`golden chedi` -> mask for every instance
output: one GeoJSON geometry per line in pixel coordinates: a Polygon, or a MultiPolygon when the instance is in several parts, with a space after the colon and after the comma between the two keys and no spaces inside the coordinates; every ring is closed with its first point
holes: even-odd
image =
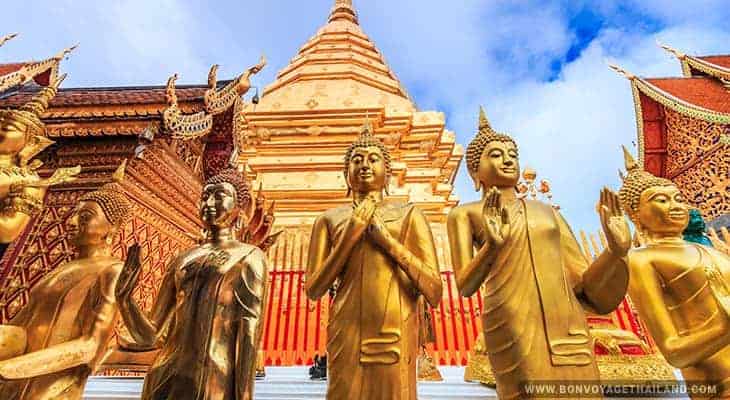
{"type": "Polygon", "coordinates": [[[442,286],[432,234],[425,216],[414,205],[388,202],[384,198],[391,170],[389,152],[373,134],[368,123],[358,139],[348,147],[345,157],[344,173],[353,204],[329,210],[317,218],[312,229],[305,289],[309,298],[318,300],[335,284],[337,288],[332,304],[327,329],[328,399],[397,400],[416,400],[416,366],[419,349],[419,320],[423,311],[418,304],[421,295],[432,306],[437,306],[442,297],[442,286]]]}
{"type": "Polygon", "coordinates": [[[16,110],[0,110],[0,243],[10,243],[22,233],[33,215],[41,210],[46,190],[49,186],[71,181],[80,171],[80,167],[59,169],[48,179],[41,179],[36,171],[42,165],[38,160],[29,161],[54,142],[45,137],[45,127],[40,118],[47,108],[50,101],[56,94],[64,75],[39,91],[33,99],[16,110]]]}
{"type": "Polygon", "coordinates": [[[480,114],[479,132],[467,149],[467,165],[478,190],[484,189],[482,200],[455,207],[448,216],[447,227],[457,286],[463,296],[471,296],[482,288],[484,306],[482,320],[485,345],[501,399],[529,398],[520,383],[532,380],[598,380],[599,376],[584,310],[603,314],[611,312],[624,298],[628,281],[628,269],[623,259],[630,245],[630,231],[616,199],[606,188],[601,192],[599,214],[609,247],[589,265],[568,225],[558,211],[550,205],[538,201],[518,198],[515,190],[520,172],[517,146],[511,137],[493,131],[482,110],[480,114]]]}
{"type": "Polygon", "coordinates": [[[141,268],[139,261],[127,264],[122,274],[116,295],[125,324],[132,338],[130,343],[122,343],[122,347],[132,350],[161,349],[145,378],[142,398],[150,400],[188,399],[250,400],[253,396],[257,353],[265,298],[267,269],[265,255],[259,248],[236,240],[237,222],[251,200],[248,186],[237,170],[227,169],[208,179],[201,194],[200,215],[206,227],[206,238],[203,243],[181,253],[171,261],[149,315],[142,311],[131,296],[141,268]]]}
{"type": "Polygon", "coordinates": [[[689,221],[689,207],[676,185],[671,181],[643,171],[624,147],[627,173],[619,193],[621,203],[643,238],[643,245],[630,251],[628,256],[631,279],[629,289],[630,296],[659,349],[669,363],[680,369],[686,381],[697,381],[717,385],[717,398],[730,398],[730,258],[725,254],[710,247],[685,241],[682,234],[689,221]]]}
{"type": "MultiPolygon", "coordinates": [[[[112,337],[118,313],[114,292],[118,278],[123,268],[123,262],[111,255],[113,242],[119,230],[132,213],[132,206],[118,183],[111,183],[83,196],[68,223],[69,236],[79,252],[76,258],[52,271],[32,288],[28,303],[7,325],[0,325],[0,385],[0,399],[11,400],[80,399],[88,376],[96,370],[106,353],[108,340],[112,337]]],[[[114,176],[119,181],[123,173],[123,165],[114,176]]],[[[138,249],[134,246],[130,251],[132,258],[138,249]]]]}

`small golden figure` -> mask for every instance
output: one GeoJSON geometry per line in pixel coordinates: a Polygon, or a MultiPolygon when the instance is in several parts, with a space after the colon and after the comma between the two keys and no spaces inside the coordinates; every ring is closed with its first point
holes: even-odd
{"type": "MultiPolygon", "coordinates": [[[[78,250],[77,258],[55,269],[34,286],[29,295],[29,303],[6,325],[0,325],[0,381],[0,398],[4,400],[69,400],[80,399],[88,376],[96,370],[106,353],[107,344],[113,333],[118,314],[114,292],[119,275],[123,268],[122,261],[111,256],[112,243],[118,231],[132,214],[132,207],[119,183],[111,183],[83,196],[68,223],[69,234],[78,250]]],[[[115,175],[115,180],[121,180],[124,164],[115,175]]],[[[134,258],[138,248],[134,245],[130,250],[130,259],[134,258]]]]}
{"type": "Polygon", "coordinates": [[[590,266],[565,220],[553,206],[539,201],[518,198],[515,188],[520,176],[517,146],[511,137],[493,131],[481,109],[479,132],[467,149],[467,165],[478,190],[484,189],[483,200],[455,207],[448,216],[447,227],[457,286],[463,296],[471,296],[482,288],[484,307],[482,317],[485,346],[496,380],[500,399],[529,398],[522,390],[522,382],[533,380],[598,380],[599,376],[593,352],[593,345],[583,308],[603,314],[613,311],[624,298],[628,281],[628,269],[623,259],[630,245],[630,231],[615,197],[605,188],[601,193],[599,215],[609,246],[590,266]]]}
{"type": "Polygon", "coordinates": [[[661,352],[669,363],[682,371],[685,380],[718,385],[717,398],[730,398],[730,278],[730,259],[727,255],[708,246],[684,241],[682,233],[689,223],[689,208],[677,186],[670,180],[656,177],[642,170],[624,147],[627,174],[619,193],[621,203],[644,240],[644,245],[629,252],[630,285],[629,293],[641,317],[661,352]]]}
{"type": "Polygon", "coordinates": [[[34,214],[41,210],[46,191],[49,186],[72,181],[80,171],[80,167],[59,169],[48,179],[41,179],[36,171],[42,165],[41,161],[28,162],[54,142],[45,136],[45,126],[40,118],[47,108],[50,101],[56,94],[64,75],[45,87],[29,102],[16,110],[0,110],[0,243],[10,243],[21,234],[34,214]]]}
{"type": "Polygon", "coordinates": [[[200,205],[200,215],[206,226],[206,238],[204,243],[183,252],[171,261],[150,315],[146,315],[131,297],[140,269],[139,262],[126,264],[116,294],[125,324],[133,339],[133,343],[122,343],[122,347],[132,350],[146,350],[161,348],[145,379],[142,400],[190,399],[250,400],[253,395],[257,354],[266,288],[266,259],[264,253],[257,247],[237,241],[234,227],[251,200],[248,186],[236,169],[228,169],[208,179],[203,189],[200,205]]]}
{"type": "Polygon", "coordinates": [[[419,350],[419,298],[422,294],[429,304],[436,307],[441,300],[442,286],[433,239],[429,225],[423,214],[412,205],[385,202],[382,195],[390,176],[390,154],[383,144],[374,136],[368,123],[360,136],[346,151],[344,173],[354,204],[329,210],[315,220],[311,237],[306,284],[307,295],[314,300],[321,298],[337,281],[337,290],[331,308],[327,330],[328,400],[409,400],[416,399],[416,361],[419,350]]]}

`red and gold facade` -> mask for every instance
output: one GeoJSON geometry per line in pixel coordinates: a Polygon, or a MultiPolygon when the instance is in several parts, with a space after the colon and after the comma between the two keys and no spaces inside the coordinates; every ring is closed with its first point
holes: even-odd
{"type": "Polygon", "coordinates": [[[669,78],[641,78],[623,71],[630,81],[633,93],[638,131],[639,157],[646,170],[657,176],[665,177],[674,181],[691,204],[700,209],[705,219],[711,221],[730,214],[730,90],[730,55],[694,57],[664,46],[679,59],[684,76],[669,78]]]}

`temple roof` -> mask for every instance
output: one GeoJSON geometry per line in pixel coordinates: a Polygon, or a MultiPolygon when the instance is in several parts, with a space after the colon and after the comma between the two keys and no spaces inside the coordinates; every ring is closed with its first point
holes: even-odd
{"type": "Polygon", "coordinates": [[[277,110],[284,105],[304,110],[340,108],[359,108],[383,105],[399,111],[414,111],[415,107],[405,90],[385,61],[381,53],[361,28],[351,0],[336,0],[327,22],[317,33],[306,42],[289,64],[278,73],[276,80],[265,88],[263,97],[256,110],[277,110]]]}
{"type": "Polygon", "coordinates": [[[665,96],[685,102],[698,108],[713,111],[730,115],[730,90],[722,84],[719,80],[703,77],[693,77],[689,78],[649,78],[644,80],[655,88],[655,90],[665,96]]]}
{"type": "MultiPolygon", "coordinates": [[[[134,86],[128,87],[79,88],[64,88],[59,90],[57,95],[51,101],[48,109],[43,116],[49,137],[136,135],[142,132],[150,121],[158,119],[161,112],[167,107],[165,95],[166,86],[134,86]]],[[[208,89],[208,85],[181,85],[176,89],[181,108],[187,112],[199,111],[203,106],[203,94],[208,89]]],[[[0,99],[0,108],[15,108],[29,101],[38,90],[39,86],[27,86],[18,91],[0,99]]],[[[223,85],[230,81],[220,81],[218,85],[223,85]]]]}

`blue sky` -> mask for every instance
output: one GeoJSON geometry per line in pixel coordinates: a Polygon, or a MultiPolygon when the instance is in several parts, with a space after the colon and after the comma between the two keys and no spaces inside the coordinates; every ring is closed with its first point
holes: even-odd
{"type": "MultiPolygon", "coordinates": [[[[693,54],[730,54],[730,8],[725,0],[672,1],[646,0],[601,1],[507,1],[463,0],[456,2],[429,0],[354,0],[364,31],[372,38],[421,110],[445,111],[449,128],[457,133],[457,140],[465,146],[474,135],[478,106],[483,103],[495,129],[512,134],[519,143],[522,163],[537,169],[540,177],[549,179],[564,213],[575,229],[597,230],[599,225],[593,208],[603,184],[617,189],[622,159],[619,145],[636,141],[635,116],[628,82],[607,68],[609,60],[644,76],[680,76],[679,63],[655,44],[657,40],[693,54]]],[[[162,85],[173,72],[180,73],[180,83],[204,83],[210,64],[220,63],[219,77],[232,77],[256,61],[262,52],[269,58],[269,65],[255,80],[262,86],[272,81],[275,75],[325,21],[334,0],[200,1],[170,0],[81,1],[77,0],[9,1],[0,17],[3,33],[18,32],[22,35],[0,48],[0,62],[42,58],[74,43],[81,45],[62,67],[69,75],[65,87],[92,86],[162,85]]],[[[456,192],[464,202],[478,198],[463,169],[456,184],[456,192]]]]}

